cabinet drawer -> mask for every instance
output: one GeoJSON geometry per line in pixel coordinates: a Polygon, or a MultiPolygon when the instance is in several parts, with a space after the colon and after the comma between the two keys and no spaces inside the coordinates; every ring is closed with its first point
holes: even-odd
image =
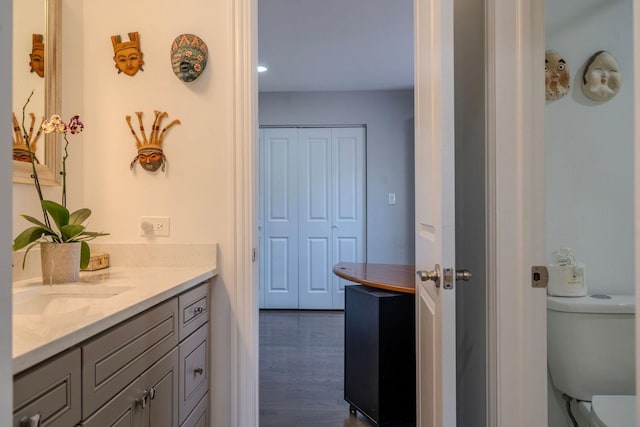
{"type": "Polygon", "coordinates": [[[180,344],[180,375],[179,406],[180,422],[182,422],[195,407],[208,390],[208,355],[209,351],[208,346],[208,323],[206,323],[180,344]]]}
{"type": "Polygon", "coordinates": [[[179,296],[180,318],[180,331],[179,336],[181,341],[196,330],[208,320],[209,313],[208,312],[208,292],[209,286],[207,281],[205,283],[179,296]]]}
{"type": "Polygon", "coordinates": [[[89,416],[112,396],[116,394],[178,344],[178,300],[173,298],[111,329],[84,345],[82,351],[83,418],[89,416]]]}
{"type": "Polygon", "coordinates": [[[182,427],[209,427],[208,418],[208,392],[202,398],[193,411],[187,418],[181,426],[182,427]]]}
{"type": "Polygon", "coordinates": [[[81,418],[80,400],[81,396],[80,363],[81,359],[80,349],[75,349],[15,378],[13,383],[14,405],[13,427],[19,427],[21,419],[33,417],[40,413],[41,425],[49,427],[68,427],[76,424],[81,418]]]}

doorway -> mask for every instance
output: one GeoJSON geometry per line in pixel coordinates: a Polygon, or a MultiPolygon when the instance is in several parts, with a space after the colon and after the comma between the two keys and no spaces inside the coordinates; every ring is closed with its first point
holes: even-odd
{"type": "MultiPolygon", "coordinates": [[[[357,127],[366,129],[366,154],[363,167],[366,179],[364,199],[366,214],[364,248],[361,258],[353,260],[382,263],[409,264],[414,263],[413,144],[413,5],[412,0],[389,3],[385,0],[343,2],[331,0],[327,2],[302,1],[296,2],[273,0],[258,3],[259,64],[269,69],[259,75],[259,126],[270,128],[294,123],[304,129],[322,124],[337,128],[357,127]]],[[[264,390],[261,383],[260,400],[264,404],[263,396],[275,397],[273,390],[264,390]]],[[[261,250],[258,258],[262,269],[267,259],[266,250],[261,250]]],[[[264,222],[259,229],[260,239],[265,236],[266,228],[264,222]]],[[[341,311],[333,311],[326,314],[343,316],[341,311]]],[[[264,366],[261,352],[261,371],[264,366]]]]}
{"type": "MultiPolygon", "coordinates": [[[[634,126],[634,50],[633,0],[608,2],[584,2],[573,0],[545,2],[545,51],[556,51],[566,63],[571,81],[566,94],[547,100],[545,107],[545,143],[546,255],[548,264],[559,265],[554,252],[565,249],[571,252],[574,266],[585,265],[579,293],[588,295],[634,295],[636,286],[634,278],[634,126]],[[617,94],[606,100],[592,100],[583,89],[583,78],[590,59],[597,51],[608,51],[617,62],[622,84],[617,94]]],[[[549,427],[571,425],[565,401],[550,375],[548,389],[549,427]]],[[[588,423],[587,404],[571,403],[572,415],[576,417],[579,425],[588,423]]],[[[566,295],[567,288],[557,283],[550,283],[549,290],[558,295],[566,295]]],[[[633,359],[632,354],[622,357],[623,347],[618,345],[616,352],[620,359],[616,369],[623,369],[622,360],[633,359]]],[[[624,342],[633,342],[634,336],[629,336],[624,342]]],[[[620,324],[619,332],[623,334],[624,328],[620,324]]],[[[629,371],[625,378],[633,377],[629,371]]]]}

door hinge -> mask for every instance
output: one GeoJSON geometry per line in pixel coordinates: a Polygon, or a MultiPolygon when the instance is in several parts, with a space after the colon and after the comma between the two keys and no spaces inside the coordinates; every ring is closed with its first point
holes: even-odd
{"type": "Polygon", "coordinates": [[[252,248],[252,262],[255,262],[256,260],[256,249],[254,248],[252,248]]]}
{"type": "Polygon", "coordinates": [[[548,284],[549,276],[548,270],[546,266],[532,266],[531,271],[531,286],[534,288],[546,288],[548,284]]]}

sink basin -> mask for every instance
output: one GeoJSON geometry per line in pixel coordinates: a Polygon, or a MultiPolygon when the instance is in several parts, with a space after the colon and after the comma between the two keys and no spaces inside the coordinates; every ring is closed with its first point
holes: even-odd
{"type": "Polygon", "coordinates": [[[45,315],[62,314],[74,312],[84,307],[87,307],[135,288],[131,286],[67,285],[56,285],[52,286],[40,286],[31,288],[26,290],[18,291],[13,294],[13,315],[45,315]]]}

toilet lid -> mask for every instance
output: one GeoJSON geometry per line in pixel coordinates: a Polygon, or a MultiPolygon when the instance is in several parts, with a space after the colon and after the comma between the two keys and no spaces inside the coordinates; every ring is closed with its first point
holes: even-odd
{"type": "Polygon", "coordinates": [[[593,396],[592,400],[591,413],[592,420],[597,426],[616,427],[635,427],[635,406],[636,396],[632,395],[607,395],[605,396],[593,396]]]}

